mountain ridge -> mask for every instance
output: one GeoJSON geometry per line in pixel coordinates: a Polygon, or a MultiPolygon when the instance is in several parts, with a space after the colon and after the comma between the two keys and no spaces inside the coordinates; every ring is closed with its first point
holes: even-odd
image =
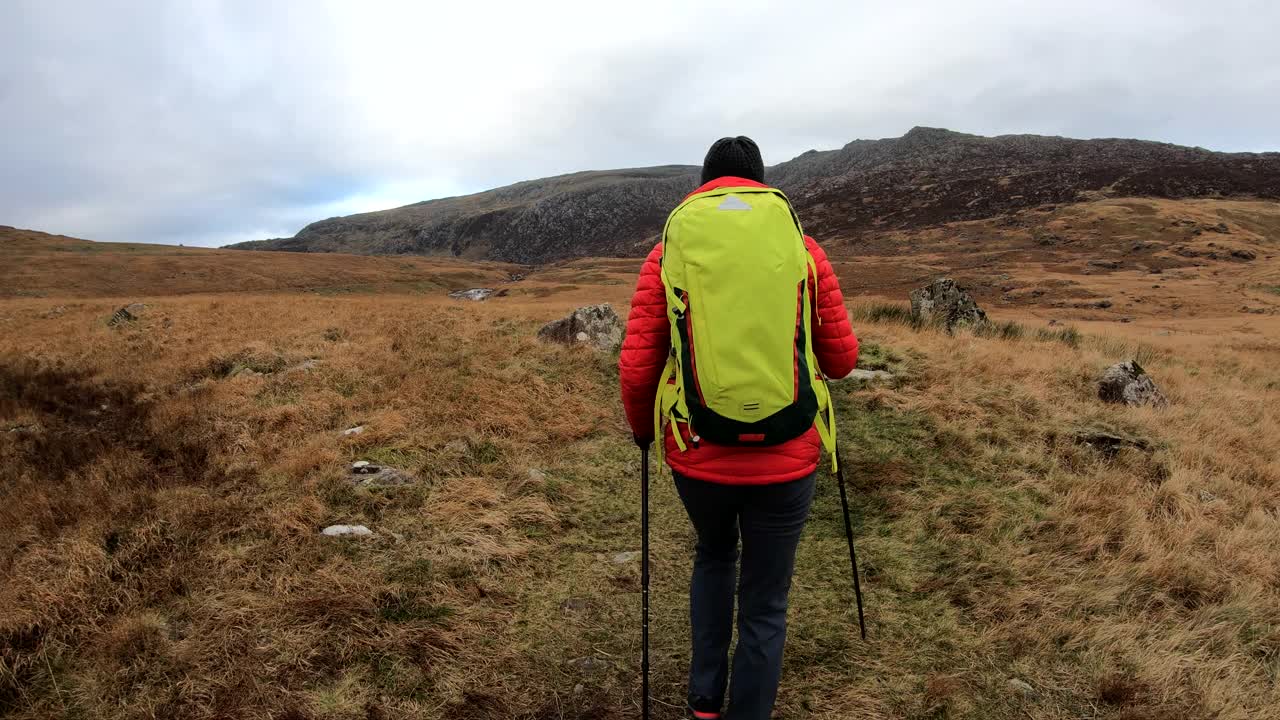
{"type": "MultiPolygon", "coordinates": [[[[837,150],[811,150],[767,169],[765,180],[789,193],[808,231],[823,240],[853,240],[870,231],[927,227],[955,221],[983,219],[1039,205],[1071,203],[1103,197],[1144,196],[1170,198],[1217,197],[1280,199],[1280,153],[1226,153],[1147,140],[1108,138],[1087,140],[1026,134],[989,137],[918,125],[899,138],[851,141],[837,150]]],[[[293,237],[254,241],[227,246],[234,249],[381,254],[441,255],[536,265],[587,256],[635,256],[644,254],[655,240],[668,213],[697,183],[697,165],[665,165],[642,168],[585,171],[526,181],[469,195],[429,200],[393,209],[325,219],[307,225],[293,237]]]]}

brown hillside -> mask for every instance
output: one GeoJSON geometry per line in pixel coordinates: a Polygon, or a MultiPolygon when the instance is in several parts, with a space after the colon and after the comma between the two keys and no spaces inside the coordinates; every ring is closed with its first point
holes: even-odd
{"type": "MultiPolygon", "coordinates": [[[[766,180],[789,193],[807,230],[823,241],[837,242],[888,229],[915,230],[954,222],[992,218],[1034,207],[1107,198],[1280,198],[1280,153],[1222,153],[1155,142],[1121,139],[1084,140],[1028,135],[985,137],[932,128],[915,128],[900,138],[855,141],[836,151],[810,152],[766,170],[766,180]]],[[[541,264],[578,257],[642,255],[658,234],[671,208],[696,185],[697,168],[685,165],[588,172],[524,182],[472,195],[428,201],[394,209],[313,222],[291,238],[242,243],[233,247],[318,252],[445,255],[541,264]]]]}
{"type": "Polygon", "coordinates": [[[0,297],[82,297],[241,292],[268,292],[310,290],[320,292],[361,292],[390,289],[433,292],[497,283],[506,279],[515,266],[492,263],[467,262],[443,258],[354,256],[335,254],[306,257],[285,253],[261,255],[230,251],[145,244],[105,243],[0,226],[0,258],[6,269],[0,297]]]}

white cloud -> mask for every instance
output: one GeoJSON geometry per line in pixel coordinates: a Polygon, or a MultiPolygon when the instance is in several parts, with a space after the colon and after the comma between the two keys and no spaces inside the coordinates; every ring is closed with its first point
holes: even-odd
{"type": "Polygon", "coordinates": [[[215,244],[254,236],[285,235],[328,215],[375,209],[578,169],[699,161],[707,143],[723,134],[751,134],[773,164],[812,147],[837,147],[854,138],[895,136],[920,123],[979,133],[1032,132],[1081,136],[1137,136],[1229,150],[1280,147],[1280,46],[1271,35],[1280,22],[1280,7],[1264,2],[965,2],[729,2],[573,3],[271,2],[113,3],[18,0],[0,4],[0,222],[101,239],[215,244]]]}

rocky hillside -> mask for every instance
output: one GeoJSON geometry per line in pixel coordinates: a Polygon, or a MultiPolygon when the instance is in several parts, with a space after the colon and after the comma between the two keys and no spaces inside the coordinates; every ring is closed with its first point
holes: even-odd
{"type": "MultiPolygon", "coordinates": [[[[919,126],[898,139],[857,140],[836,151],[812,151],[768,169],[768,181],[786,190],[799,209],[807,230],[823,239],[856,237],[869,230],[922,228],[953,221],[987,218],[1029,207],[1114,197],[1239,197],[1280,198],[1280,153],[1230,154],[1153,142],[1119,139],[1083,140],[1027,135],[984,137],[919,126]]],[[[447,255],[537,264],[584,256],[632,256],[642,254],[658,234],[666,214],[696,183],[696,166],[664,166],[651,168],[587,172],[525,182],[473,195],[429,201],[395,209],[319,221],[304,228],[293,238],[257,241],[231,246],[236,248],[328,252],[447,255]]]]}

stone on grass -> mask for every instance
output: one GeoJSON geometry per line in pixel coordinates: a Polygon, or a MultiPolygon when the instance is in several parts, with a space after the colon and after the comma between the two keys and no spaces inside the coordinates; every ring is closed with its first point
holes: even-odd
{"type": "Polygon", "coordinates": [[[490,288],[471,288],[471,289],[455,291],[448,294],[450,298],[461,300],[478,301],[484,301],[494,294],[494,290],[490,288]]]}
{"type": "Polygon", "coordinates": [[[612,563],[619,565],[627,564],[636,560],[640,557],[641,553],[638,551],[624,551],[613,554],[610,559],[612,563]]]}
{"type": "Polygon", "coordinates": [[[1015,678],[1010,678],[1007,683],[1010,690],[1024,698],[1031,699],[1038,697],[1038,693],[1034,687],[1025,681],[1015,678]]]}
{"type": "Polygon", "coordinates": [[[567,614],[586,612],[590,606],[590,602],[586,598],[578,597],[571,597],[564,600],[560,605],[561,611],[567,614]]]}
{"type": "Polygon", "coordinates": [[[1077,443],[1093,448],[1108,458],[1114,457],[1123,448],[1130,447],[1144,452],[1151,450],[1151,444],[1145,439],[1105,428],[1088,428],[1076,432],[1074,438],[1077,443]]]}
{"type": "Polygon", "coordinates": [[[404,470],[388,466],[382,466],[363,461],[358,461],[351,466],[351,478],[353,483],[366,487],[388,487],[405,485],[415,483],[418,479],[414,474],[404,470]]]}
{"type": "Polygon", "coordinates": [[[363,525],[350,525],[340,524],[326,527],[321,531],[322,535],[333,537],[368,537],[374,534],[370,529],[363,525]]]}
{"type": "Polygon", "coordinates": [[[612,350],[621,342],[622,332],[622,324],[617,314],[608,303],[578,308],[564,318],[546,324],[538,331],[538,337],[544,340],[570,345],[583,344],[598,350],[612,350]]]}
{"type": "Polygon", "coordinates": [[[919,323],[938,325],[950,330],[962,325],[980,325],[987,321],[986,315],[969,294],[950,278],[938,278],[928,285],[912,291],[910,295],[912,317],[919,323]]]}
{"type": "Polygon", "coordinates": [[[1131,406],[1147,406],[1162,407],[1168,404],[1168,400],[1135,359],[1108,367],[1099,381],[1098,397],[1103,401],[1110,403],[1121,403],[1131,406]]]}
{"type": "Polygon", "coordinates": [[[606,659],[593,656],[586,656],[584,657],[576,658],[569,661],[569,665],[575,670],[581,674],[586,675],[592,675],[604,673],[612,667],[612,663],[606,659]]]}
{"type": "Polygon", "coordinates": [[[128,322],[136,321],[146,305],[142,303],[132,303],[117,310],[107,322],[108,326],[116,326],[128,322]]]}
{"type": "Polygon", "coordinates": [[[361,434],[366,430],[365,426],[359,425],[342,431],[342,435],[347,436],[357,435],[361,434]]]}
{"type": "Polygon", "coordinates": [[[868,382],[893,380],[895,374],[882,370],[855,369],[844,379],[860,380],[868,382]]]}

